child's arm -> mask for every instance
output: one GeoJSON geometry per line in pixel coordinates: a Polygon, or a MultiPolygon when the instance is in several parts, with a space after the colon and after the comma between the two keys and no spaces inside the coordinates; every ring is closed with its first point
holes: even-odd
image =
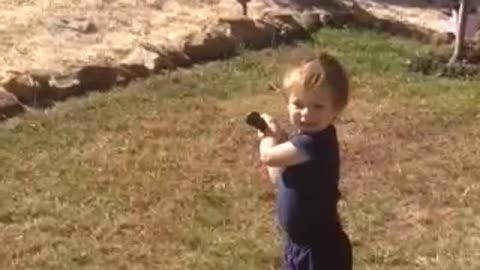
{"type": "MultiPolygon", "coordinates": [[[[282,168],[284,167],[302,163],[308,160],[309,156],[303,151],[294,146],[291,142],[288,141],[285,131],[279,127],[279,125],[275,122],[273,118],[265,114],[261,116],[267,121],[268,129],[263,133],[258,133],[261,139],[260,144],[260,160],[268,167],[282,168]]],[[[278,173],[278,169],[277,171],[274,173],[278,173]]]]}
{"type": "Polygon", "coordinates": [[[270,167],[285,167],[294,165],[299,164],[305,162],[309,160],[309,156],[303,151],[297,148],[289,141],[284,142],[279,144],[271,141],[272,137],[266,137],[261,141],[260,148],[260,160],[266,165],[270,167]]]}
{"type": "MultiPolygon", "coordinates": [[[[275,185],[276,181],[281,174],[284,168],[282,167],[278,167],[270,166],[266,164],[265,163],[268,174],[270,181],[275,185]]],[[[268,149],[278,144],[278,140],[274,137],[266,137],[266,136],[261,140],[260,145],[260,154],[266,151],[263,149],[268,149]]]]}

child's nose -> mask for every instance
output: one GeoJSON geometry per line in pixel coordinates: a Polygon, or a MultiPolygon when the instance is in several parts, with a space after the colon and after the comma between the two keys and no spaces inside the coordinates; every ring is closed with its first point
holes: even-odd
{"type": "Polygon", "coordinates": [[[301,110],[301,115],[304,116],[308,115],[309,111],[310,110],[306,107],[301,110]]]}

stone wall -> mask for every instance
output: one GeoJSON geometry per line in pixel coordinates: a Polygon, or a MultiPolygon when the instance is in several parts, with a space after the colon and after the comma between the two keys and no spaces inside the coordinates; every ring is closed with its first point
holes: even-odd
{"type": "Polygon", "coordinates": [[[85,65],[78,68],[61,73],[31,70],[15,71],[8,71],[0,76],[0,119],[6,119],[26,111],[30,107],[40,107],[49,106],[55,102],[64,100],[72,96],[79,96],[90,91],[107,90],[115,86],[127,84],[131,81],[167,70],[172,70],[179,67],[188,67],[195,63],[217,59],[222,59],[235,55],[243,48],[254,49],[260,49],[296,40],[309,38],[310,33],[325,26],[338,27],[350,26],[357,27],[376,28],[388,32],[438,44],[448,43],[452,41],[452,36],[446,33],[438,33],[432,30],[413,25],[377,18],[356,5],[335,5],[322,8],[300,11],[291,10],[287,12],[268,12],[257,18],[241,16],[219,18],[208,25],[201,31],[185,37],[182,41],[175,46],[167,46],[141,43],[123,58],[108,64],[85,65]]]}

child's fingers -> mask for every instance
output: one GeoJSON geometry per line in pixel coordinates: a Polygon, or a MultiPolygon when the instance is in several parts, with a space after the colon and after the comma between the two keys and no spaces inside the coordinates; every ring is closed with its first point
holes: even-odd
{"type": "Polygon", "coordinates": [[[263,114],[260,116],[264,119],[267,124],[269,130],[269,134],[278,138],[283,138],[285,133],[284,131],[278,123],[275,118],[267,114],[263,114]]]}
{"type": "Polygon", "coordinates": [[[275,123],[275,119],[271,116],[265,113],[264,113],[262,114],[261,115],[261,116],[266,122],[270,124],[270,123],[274,124],[275,123]]]}
{"type": "Polygon", "coordinates": [[[271,116],[267,114],[262,114],[261,116],[265,121],[270,129],[273,131],[277,129],[278,128],[278,124],[277,124],[275,119],[271,116]]]}
{"type": "Polygon", "coordinates": [[[257,131],[257,136],[260,140],[261,139],[265,137],[265,134],[263,132],[259,131],[257,131]]]}

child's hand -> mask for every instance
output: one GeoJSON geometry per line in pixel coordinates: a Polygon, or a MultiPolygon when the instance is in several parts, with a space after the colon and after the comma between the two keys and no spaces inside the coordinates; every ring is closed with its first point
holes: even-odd
{"type": "Polygon", "coordinates": [[[267,114],[262,114],[261,116],[265,121],[267,124],[267,128],[264,132],[258,131],[258,137],[261,139],[265,137],[273,137],[278,140],[280,141],[284,141],[287,139],[287,135],[285,131],[280,126],[276,120],[271,116],[267,114]]]}

